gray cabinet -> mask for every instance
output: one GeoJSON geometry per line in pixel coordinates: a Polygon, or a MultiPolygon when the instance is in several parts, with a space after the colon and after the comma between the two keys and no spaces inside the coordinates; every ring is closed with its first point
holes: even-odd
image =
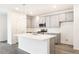
{"type": "Polygon", "coordinates": [[[54,42],[56,44],[60,44],[61,42],[61,34],[59,33],[48,33],[48,35],[56,35],[54,42]]]}

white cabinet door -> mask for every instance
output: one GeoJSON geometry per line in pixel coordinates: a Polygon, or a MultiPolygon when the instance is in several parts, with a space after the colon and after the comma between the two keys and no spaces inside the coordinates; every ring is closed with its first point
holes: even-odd
{"type": "Polygon", "coordinates": [[[43,16],[41,18],[40,16],[39,24],[43,24],[47,21],[46,20],[45,18],[47,17],[43,16]]]}
{"type": "Polygon", "coordinates": [[[73,21],[73,12],[69,12],[67,13],[59,14],[58,19],[59,17],[59,21],[62,21],[60,22],[65,21],[73,21]]]}
{"type": "Polygon", "coordinates": [[[70,12],[66,13],[66,14],[65,18],[66,16],[66,21],[73,21],[73,12],[70,12]]]}
{"type": "Polygon", "coordinates": [[[42,17],[43,24],[46,23],[46,17],[42,17]]]}
{"type": "Polygon", "coordinates": [[[39,24],[43,23],[42,22],[42,17],[40,17],[39,24]]]}
{"type": "Polygon", "coordinates": [[[73,43],[73,22],[65,22],[61,24],[61,29],[60,27],[61,35],[61,43],[72,45],[73,43]]]}
{"type": "Polygon", "coordinates": [[[46,16],[46,27],[49,28],[50,27],[51,19],[50,21],[50,16],[46,16]]]}
{"type": "Polygon", "coordinates": [[[64,14],[60,14],[58,15],[59,21],[65,21],[65,12],[64,14]]]}
{"type": "Polygon", "coordinates": [[[59,27],[59,24],[58,15],[54,15],[50,17],[50,27],[59,27]]]}
{"type": "Polygon", "coordinates": [[[36,17],[34,17],[32,21],[32,27],[37,28],[39,27],[39,20],[41,20],[36,17]]]}
{"type": "Polygon", "coordinates": [[[35,18],[33,20],[33,25],[31,25],[35,28],[38,28],[39,24],[38,25],[39,21],[39,20],[35,18]]]}

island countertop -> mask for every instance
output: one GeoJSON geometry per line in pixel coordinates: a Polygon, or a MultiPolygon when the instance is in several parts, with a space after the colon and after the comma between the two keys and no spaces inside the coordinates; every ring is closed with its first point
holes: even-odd
{"type": "Polygon", "coordinates": [[[16,36],[23,37],[27,37],[38,40],[45,40],[50,39],[56,37],[56,35],[53,35],[43,34],[31,33],[24,33],[22,34],[16,34],[16,36]]]}
{"type": "Polygon", "coordinates": [[[23,34],[17,34],[18,38],[18,48],[23,50],[29,53],[34,54],[48,54],[55,53],[55,51],[54,48],[55,50],[54,46],[55,48],[54,43],[56,42],[54,42],[56,38],[56,35],[43,34],[33,33],[25,33],[23,34]]]}

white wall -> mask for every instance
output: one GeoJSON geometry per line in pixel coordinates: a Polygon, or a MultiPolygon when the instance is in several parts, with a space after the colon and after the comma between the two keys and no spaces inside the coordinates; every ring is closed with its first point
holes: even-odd
{"type": "Polygon", "coordinates": [[[74,46],[74,49],[78,49],[79,51],[79,5],[74,5],[74,38],[73,42],[74,46]]]}
{"type": "Polygon", "coordinates": [[[27,15],[23,14],[17,12],[12,11],[8,12],[8,43],[10,44],[14,44],[18,41],[17,40],[16,34],[25,33],[26,31],[26,16],[27,15]]]}
{"type": "Polygon", "coordinates": [[[12,23],[11,25],[12,21],[11,23],[10,13],[8,13],[7,16],[7,43],[12,44],[12,23]]]}
{"type": "Polygon", "coordinates": [[[3,13],[0,13],[0,41],[6,41],[7,39],[7,15],[3,13]]]}
{"type": "Polygon", "coordinates": [[[34,17],[30,16],[27,16],[27,21],[26,25],[27,23],[27,28],[31,28],[32,26],[32,18],[34,17]]]}
{"type": "Polygon", "coordinates": [[[66,44],[73,45],[73,22],[63,22],[65,23],[61,23],[60,31],[61,33],[61,43],[66,44]]]}

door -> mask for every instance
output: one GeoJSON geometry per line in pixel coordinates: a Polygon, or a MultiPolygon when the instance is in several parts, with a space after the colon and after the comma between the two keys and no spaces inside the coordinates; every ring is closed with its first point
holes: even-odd
{"type": "Polygon", "coordinates": [[[7,15],[5,14],[0,14],[0,41],[6,41],[7,39],[7,15]]]}

